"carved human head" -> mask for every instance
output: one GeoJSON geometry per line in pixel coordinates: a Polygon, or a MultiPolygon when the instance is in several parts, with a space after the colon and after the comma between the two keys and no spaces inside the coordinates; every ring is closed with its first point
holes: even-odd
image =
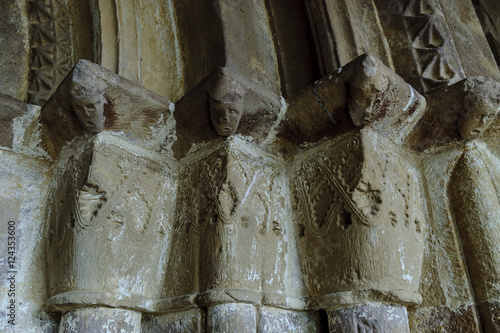
{"type": "Polygon", "coordinates": [[[372,122],[380,116],[386,95],[390,82],[385,65],[378,59],[370,55],[366,55],[358,68],[354,68],[352,73],[347,80],[350,92],[349,107],[349,111],[351,118],[356,126],[366,125],[372,122]]]}
{"type": "Polygon", "coordinates": [[[86,82],[73,81],[71,85],[70,96],[71,94],[71,105],[79,120],[85,129],[86,130],[92,133],[98,133],[104,129],[104,101],[105,103],[104,93],[105,87],[103,83],[97,82],[94,84],[90,84],[86,82]]]}
{"type": "Polygon", "coordinates": [[[236,131],[243,113],[243,106],[244,96],[246,91],[228,71],[220,72],[208,90],[210,116],[212,124],[218,134],[222,136],[228,136],[234,134],[236,131]]]}
{"type": "Polygon", "coordinates": [[[493,121],[497,114],[500,108],[500,83],[485,77],[469,78],[465,84],[465,90],[466,94],[464,99],[463,110],[459,123],[459,132],[462,138],[469,140],[480,137],[493,121]]]}

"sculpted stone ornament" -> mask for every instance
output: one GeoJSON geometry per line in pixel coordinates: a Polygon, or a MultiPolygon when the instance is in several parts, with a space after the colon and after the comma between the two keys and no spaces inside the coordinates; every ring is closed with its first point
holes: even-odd
{"type": "Polygon", "coordinates": [[[94,135],[104,130],[111,131],[122,137],[143,147],[157,149],[161,145],[171,145],[167,136],[173,132],[174,120],[170,116],[175,106],[169,101],[97,65],[85,60],[80,60],[64,80],[58,90],[43,108],[40,117],[40,128],[42,140],[42,144],[48,155],[55,159],[60,153],[66,144],[77,138],[89,135],[94,135]]]}
{"type": "Polygon", "coordinates": [[[202,146],[221,137],[227,137],[237,134],[247,137],[257,143],[261,143],[272,140],[276,126],[284,114],[285,103],[281,98],[270,90],[246,77],[229,67],[223,67],[214,71],[176,103],[177,141],[173,144],[174,154],[177,158],[181,158],[202,146]]]}
{"type": "Polygon", "coordinates": [[[366,54],[357,58],[337,71],[319,80],[290,99],[286,116],[279,126],[277,146],[287,146],[290,142],[295,147],[287,147],[288,150],[295,150],[297,146],[337,136],[350,131],[358,127],[369,127],[385,136],[390,140],[401,145],[406,139],[423,114],[426,107],[426,99],[411,86],[378,59],[370,54],[366,54]]]}
{"type": "Polygon", "coordinates": [[[331,328],[356,316],[356,309],[338,310],[354,305],[368,308],[373,314],[366,327],[371,327],[376,332],[383,332],[384,325],[396,332],[410,332],[405,304],[417,304],[422,300],[419,291],[426,225],[425,206],[421,199],[423,191],[417,157],[402,147],[408,135],[423,114],[426,103],[421,95],[377,59],[368,54],[354,60],[336,73],[317,82],[294,98],[290,103],[286,120],[278,136],[303,146],[294,157],[290,176],[294,198],[294,212],[298,222],[298,245],[305,282],[312,306],[328,310],[331,328]],[[394,305],[387,307],[366,304],[370,302],[388,302],[394,305]],[[398,313],[401,317],[389,319],[388,313],[398,313]],[[306,126],[297,125],[302,120],[306,126]],[[337,323],[336,316],[342,317],[337,323]]]}
{"type": "Polygon", "coordinates": [[[44,147],[56,164],[50,192],[47,219],[49,230],[47,246],[49,309],[64,312],[60,325],[61,331],[107,325],[112,329],[140,332],[141,311],[155,311],[157,307],[155,300],[161,298],[166,264],[165,252],[170,242],[170,224],[177,185],[175,167],[167,157],[156,152],[161,143],[163,154],[170,149],[167,138],[173,136],[174,124],[172,117],[173,105],[170,101],[130,82],[90,62],[80,61],[64,81],[58,91],[42,109],[39,126],[44,147]],[[128,323],[115,322],[115,318],[124,318],[128,323]]]}
{"type": "Polygon", "coordinates": [[[497,115],[500,108],[500,83],[484,77],[467,79],[464,85],[465,96],[458,130],[462,138],[466,140],[464,151],[458,159],[450,178],[448,191],[455,220],[459,233],[470,278],[483,324],[486,332],[497,332],[499,328],[497,317],[500,307],[500,285],[497,280],[500,275],[500,215],[500,160],[488,149],[487,144],[479,139],[489,126],[497,115]]]}
{"type": "Polygon", "coordinates": [[[106,87],[102,81],[98,81],[93,84],[85,82],[72,81],[70,90],[71,100],[71,105],[74,111],[85,130],[91,133],[100,133],[104,128],[105,119],[104,112],[104,106],[105,102],[104,93],[106,87]]]}
{"type": "Polygon", "coordinates": [[[462,116],[459,122],[459,132],[461,137],[466,140],[472,140],[480,137],[489,126],[498,113],[500,106],[500,83],[485,77],[475,77],[465,81],[464,89],[465,95],[463,106],[462,116]]]}
{"type": "Polygon", "coordinates": [[[236,132],[243,113],[245,89],[233,78],[226,75],[221,75],[216,77],[216,78],[208,90],[210,118],[213,126],[218,134],[222,136],[228,136],[233,134],[236,132]]]}

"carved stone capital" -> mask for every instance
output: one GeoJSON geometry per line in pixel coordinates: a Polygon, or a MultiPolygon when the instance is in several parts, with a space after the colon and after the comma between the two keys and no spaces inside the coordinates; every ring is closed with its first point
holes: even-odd
{"type": "Polygon", "coordinates": [[[66,309],[76,306],[90,306],[101,305],[113,307],[117,306],[142,310],[152,310],[147,300],[160,298],[162,293],[166,262],[165,249],[169,246],[171,223],[173,219],[177,177],[174,171],[175,166],[156,154],[104,132],[92,137],[74,141],[63,149],[55,171],[49,199],[49,211],[47,218],[49,229],[47,255],[49,268],[49,305],[54,309],[66,309]]]}
{"type": "Polygon", "coordinates": [[[306,286],[313,302],[324,308],[373,301],[377,302],[418,303],[422,297],[418,294],[426,225],[426,219],[421,198],[423,190],[416,166],[416,157],[403,151],[393,143],[372,131],[354,131],[338,138],[330,140],[295,157],[291,174],[295,216],[298,224],[298,245],[306,286]]]}

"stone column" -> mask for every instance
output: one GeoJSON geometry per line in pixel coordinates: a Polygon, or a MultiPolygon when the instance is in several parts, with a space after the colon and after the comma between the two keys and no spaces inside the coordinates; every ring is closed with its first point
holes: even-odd
{"type": "Polygon", "coordinates": [[[119,333],[123,332],[132,333],[141,333],[141,313],[136,311],[123,309],[100,307],[94,308],[83,308],[71,310],[64,312],[61,319],[59,333],[93,333],[97,332],[110,333],[119,333]]]}
{"type": "Polygon", "coordinates": [[[207,316],[207,332],[226,332],[257,333],[257,313],[256,308],[253,304],[235,303],[224,303],[220,304],[212,305],[208,307],[207,316]]]}
{"type": "Polygon", "coordinates": [[[400,305],[370,304],[336,309],[331,309],[328,311],[329,321],[329,329],[330,333],[372,332],[373,333],[410,333],[407,311],[405,307],[400,305]]]}

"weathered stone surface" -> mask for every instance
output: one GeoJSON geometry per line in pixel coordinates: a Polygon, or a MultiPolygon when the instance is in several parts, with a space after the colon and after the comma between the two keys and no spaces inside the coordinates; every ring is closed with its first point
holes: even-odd
{"type": "Polygon", "coordinates": [[[451,217],[449,198],[447,188],[453,167],[462,152],[462,145],[448,145],[438,150],[430,150],[421,156],[422,166],[428,198],[431,219],[428,224],[428,240],[425,248],[421,282],[421,291],[423,299],[422,306],[431,308],[447,308],[456,309],[473,304],[473,292],[470,287],[470,282],[468,278],[464,260],[462,256],[455,223],[451,217]]]}
{"type": "Polygon", "coordinates": [[[439,147],[463,139],[472,139],[480,136],[489,137],[496,135],[494,131],[488,130],[488,126],[492,129],[498,127],[498,121],[495,117],[500,103],[500,82],[488,77],[479,76],[477,77],[470,77],[435,93],[427,97],[428,103],[427,110],[408,139],[409,144],[418,151],[423,151],[433,147],[439,147]]]}
{"type": "Polygon", "coordinates": [[[174,5],[174,1],[157,1],[137,0],[113,1],[98,1],[94,9],[94,14],[98,20],[100,27],[96,35],[98,60],[101,65],[126,78],[162,96],[175,100],[181,97],[185,91],[184,84],[184,62],[179,33],[174,5]]]}
{"type": "Polygon", "coordinates": [[[292,227],[289,223],[286,182],[284,166],[280,160],[237,138],[232,138],[216,146],[208,146],[189,156],[180,172],[179,194],[177,204],[177,218],[174,229],[172,253],[167,271],[173,273],[165,286],[168,297],[184,298],[186,302],[195,302],[206,305],[219,302],[241,301],[300,308],[304,303],[297,299],[300,294],[300,284],[288,285],[285,277],[297,273],[296,252],[288,250],[293,237],[292,227]],[[190,300],[192,294],[199,294],[195,300],[190,300]]]}
{"type": "Polygon", "coordinates": [[[141,313],[129,310],[97,307],[99,308],[88,308],[71,310],[63,313],[59,332],[64,333],[102,332],[111,333],[119,333],[123,332],[132,333],[141,333],[141,313]]]}
{"type": "Polygon", "coordinates": [[[498,188],[500,173],[500,160],[491,154],[484,143],[474,140],[466,144],[465,151],[457,161],[450,179],[450,184],[448,188],[452,211],[459,233],[469,274],[478,304],[488,300],[500,300],[500,284],[498,280],[500,273],[500,250],[498,245],[500,241],[500,209],[498,188]]]}
{"type": "Polygon", "coordinates": [[[473,306],[464,306],[456,308],[442,307],[421,307],[409,309],[409,316],[411,332],[428,333],[443,332],[472,333],[477,333],[482,332],[480,326],[477,312],[473,306]]]}
{"type": "Polygon", "coordinates": [[[207,312],[207,332],[230,332],[253,333],[257,333],[257,311],[255,306],[251,304],[237,303],[223,303],[208,307],[207,312]]]}
{"type": "Polygon", "coordinates": [[[176,103],[175,119],[177,124],[176,128],[177,141],[173,144],[174,156],[179,159],[196,150],[221,136],[228,136],[234,134],[240,134],[248,137],[258,142],[265,142],[273,139],[274,129],[284,114],[284,102],[276,94],[237,72],[228,68],[220,68],[211,74],[176,103]]]}
{"type": "MultiPolygon", "coordinates": [[[[457,2],[452,0],[439,0],[442,8],[447,8],[442,12],[450,29],[450,33],[453,39],[453,44],[459,57],[465,76],[465,77],[478,76],[489,76],[500,81],[500,72],[483,30],[477,16],[473,5],[475,1],[460,1],[457,5],[457,2]]],[[[496,17],[495,11],[498,10],[498,2],[487,0],[480,0],[491,10],[491,14],[496,17]],[[489,3],[494,4],[490,7],[489,3]]]]}
{"type": "MultiPolygon", "coordinates": [[[[75,55],[74,44],[84,44],[84,49],[91,55],[92,38],[88,36],[86,43],[73,37],[86,32],[82,25],[76,25],[75,35],[72,34],[73,24],[71,10],[85,8],[85,3],[70,7],[71,0],[61,0],[53,1],[41,0],[27,2],[29,14],[31,55],[28,98],[29,102],[38,105],[44,105],[76,62],[74,58],[86,57],[81,54],[75,55]]],[[[90,14],[77,10],[77,15],[87,16],[87,25],[90,14]]]]}
{"type": "Polygon", "coordinates": [[[400,306],[375,304],[358,306],[347,308],[331,310],[328,311],[329,321],[329,331],[333,333],[368,332],[379,333],[410,333],[406,308],[400,306]]]}
{"type": "Polygon", "coordinates": [[[315,43],[320,72],[322,76],[334,73],[338,69],[364,53],[369,52],[380,58],[386,65],[393,68],[391,56],[379,19],[377,9],[372,1],[357,1],[335,0],[331,1],[319,0],[305,2],[308,11],[315,43]]]}
{"type": "Polygon", "coordinates": [[[146,89],[138,86],[103,68],[87,61],[81,60],[66,78],[50,102],[45,105],[40,116],[42,143],[48,154],[53,158],[57,157],[65,144],[78,137],[93,133],[97,133],[103,130],[112,131],[128,140],[145,147],[159,149],[162,143],[169,147],[169,136],[174,130],[173,117],[169,117],[175,107],[170,101],[157,95],[146,89]]]}
{"type": "Polygon", "coordinates": [[[341,68],[335,73],[316,82],[289,101],[289,108],[278,132],[278,143],[283,144],[280,140],[282,139],[297,146],[319,141],[325,138],[336,137],[356,127],[370,127],[397,143],[402,143],[406,138],[424,112],[426,103],[423,97],[378,59],[370,55],[363,55],[341,68]]]}
{"type": "MultiPolygon", "coordinates": [[[[29,98],[44,104],[78,57],[91,58],[132,79],[132,83],[89,63],[80,63],[46,105],[39,120],[38,108],[10,101],[27,112],[7,114],[2,134],[6,139],[1,149],[1,214],[19,220],[19,260],[18,331],[27,332],[56,332],[60,314],[47,315],[46,306],[64,314],[61,331],[71,322],[95,332],[93,311],[101,324],[116,323],[116,313],[132,313],[134,326],[153,331],[321,331],[329,308],[334,329],[390,331],[395,318],[411,303],[410,327],[416,332],[480,332],[478,316],[474,310],[479,305],[484,330],[497,331],[498,275],[497,217],[500,153],[499,84],[494,79],[470,75],[498,75],[483,36],[498,32],[494,10],[486,11],[491,24],[482,33],[469,0],[375,0],[253,1],[30,0],[31,54],[29,98]],[[134,84],[138,82],[175,100],[189,90],[173,111],[172,103],[134,84]],[[290,99],[288,111],[279,91],[290,97],[321,74],[330,74],[290,99]],[[426,102],[406,81],[428,97],[426,102]],[[148,313],[141,324],[137,311],[148,313]]],[[[26,18],[13,15],[0,24],[21,26],[26,18]]],[[[0,319],[5,319],[8,297],[3,283],[0,319]]],[[[7,41],[2,60],[12,56],[15,39],[7,41]]],[[[0,256],[0,273],[9,258],[0,256]]],[[[14,90],[27,88],[13,80],[14,90]]],[[[407,319],[398,322],[406,333],[407,319]]],[[[4,320],[0,330],[11,329],[4,320]]]]}
{"type": "Polygon", "coordinates": [[[52,308],[63,309],[74,306],[103,305],[152,310],[149,300],[161,297],[165,275],[165,263],[170,240],[171,221],[173,220],[176,185],[176,176],[172,170],[173,166],[154,154],[129,145],[124,141],[103,133],[95,137],[68,145],[59,159],[53,180],[48,204],[49,208],[47,219],[49,228],[47,254],[49,266],[49,290],[51,298],[48,303],[52,308]]]}
{"type": "Polygon", "coordinates": [[[9,95],[20,100],[25,100],[27,95],[30,55],[30,47],[29,42],[30,36],[28,20],[28,14],[25,0],[2,0],[0,3],[2,10],[0,14],[0,29],[2,33],[0,36],[0,45],[2,45],[2,51],[0,54],[0,93],[9,95]]]}
{"type": "Polygon", "coordinates": [[[291,175],[296,217],[299,224],[299,238],[298,243],[306,286],[311,297],[323,308],[338,305],[356,304],[364,299],[377,302],[386,301],[409,303],[420,303],[419,287],[426,221],[421,196],[422,190],[416,159],[393,144],[369,129],[345,135],[296,156],[291,175]]]}
{"type": "Polygon", "coordinates": [[[500,331],[500,301],[495,301],[493,302],[486,302],[479,304],[478,308],[480,316],[481,316],[481,320],[483,327],[485,333],[494,333],[500,331]]]}
{"type": "Polygon", "coordinates": [[[306,312],[294,311],[270,307],[261,307],[259,313],[259,317],[258,332],[266,333],[275,332],[292,332],[294,331],[306,333],[312,333],[327,331],[327,322],[320,316],[319,312],[306,312]]]}
{"type": "Polygon", "coordinates": [[[219,13],[222,25],[222,29],[224,36],[225,66],[237,69],[250,79],[258,82],[275,93],[279,94],[281,90],[276,52],[272,37],[268,14],[267,15],[266,1],[262,0],[217,0],[213,3],[219,13]],[[245,33],[251,30],[252,34],[245,33]]]}
{"type": "Polygon", "coordinates": [[[38,111],[36,106],[21,102],[14,98],[7,95],[0,94],[0,146],[8,148],[12,148],[19,149],[21,144],[25,141],[24,136],[27,125],[26,122],[30,122],[32,120],[33,114],[38,111]]]}
{"type": "MultiPolygon", "coordinates": [[[[393,1],[375,0],[381,24],[391,52],[395,70],[403,79],[413,86],[421,93],[429,93],[438,89],[454,83],[466,77],[461,62],[461,54],[458,53],[454,43],[454,36],[450,31],[457,30],[448,21],[438,0],[409,0],[393,1]]],[[[458,12],[463,10],[468,1],[459,1],[454,3],[453,10],[458,12]]]]}
{"type": "Polygon", "coordinates": [[[500,62],[500,4],[494,0],[483,0],[473,3],[475,8],[486,38],[490,47],[497,64],[498,66],[500,62]]]}
{"type": "Polygon", "coordinates": [[[281,94],[287,99],[306,87],[318,77],[317,69],[315,67],[315,57],[313,49],[313,42],[310,38],[309,34],[309,24],[307,21],[307,12],[305,8],[306,4],[299,0],[276,0],[267,2],[269,10],[270,23],[272,30],[279,65],[281,84],[281,94]]]}
{"type": "Polygon", "coordinates": [[[179,333],[189,332],[196,333],[201,333],[205,332],[206,324],[206,310],[204,309],[196,308],[178,312],[174,312],[160,315],[150,316],[143,321],[141,332],[144,333],[164,333],[162,332],[179,333]]]}
{"type": "Polygon", "coordinates": [[[52,333],[57,331],[57,316],[50,315],[44,310],[47,297],[47,269],[45,263],[44,246],[47,240],[43,237],[45,226],[45,215],[47,191],[51,175],[51,169],[48,164],[39,160],[9,151],[0,148],[0,181],[2,185],[0,192],[0,243],[4,249],[0,259],[0,331],[5,332],[52,333]],[[13,320],[14,325],[8,321],[13,320]]]}

